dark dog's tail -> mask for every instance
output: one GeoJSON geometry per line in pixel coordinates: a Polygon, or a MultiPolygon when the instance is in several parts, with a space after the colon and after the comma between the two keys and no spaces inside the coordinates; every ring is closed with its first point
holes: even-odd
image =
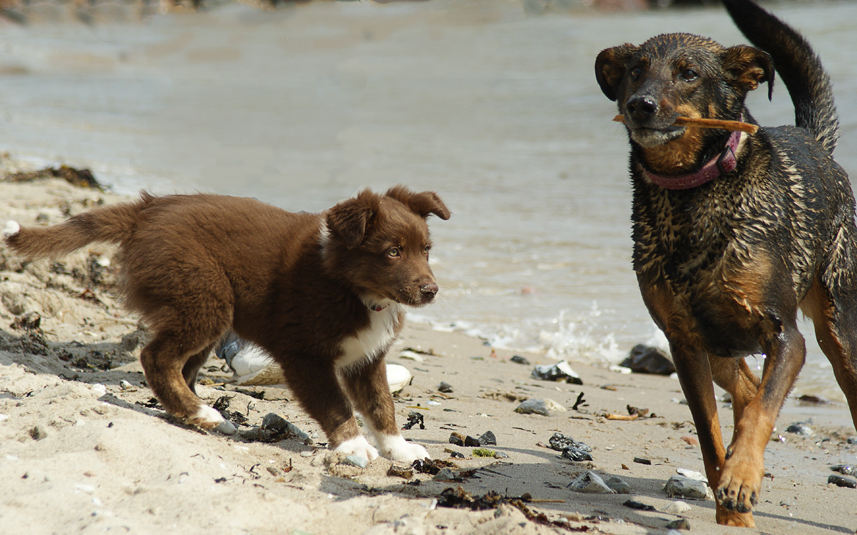
{"type": "Polygon", "coordinates": [[[45,228],[29,227],[22,228],[14,221],[8,222],[3,232],[6,244],[17,253],[30,259],[43,258],[55,258],[63,256],[94,242],[111,243],[120,243],[130,238],[139,218],[140,212],[154,197],[144,192],[140,201],[101,208],[71,217],[63,223],[45,228]]]}
{"type": "Polygon", "coordinates": [[[827,151],[832,154],[839,136],[839,126],[829,77],[823,69],[821,62],[805,39],[793,29],[768,12],[749,0],[723,0],[724,5],[738,28],[754,45],[771,55],[776,69],[789,91],[795,108],[796,126],[808,129],[827,151]]]}

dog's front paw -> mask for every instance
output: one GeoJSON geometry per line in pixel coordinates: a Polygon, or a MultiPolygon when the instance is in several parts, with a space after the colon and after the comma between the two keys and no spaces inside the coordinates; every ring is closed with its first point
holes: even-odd
{"type": "Polygon", "coordinates": [[[377,449],[370,445],[366,439],[361,434],[351,439],[345,441],[336,447],[334,451],[348,455],[355,455],[363,457],[371,461],[375,459],[379,456],[377,449]]]}
{"type": "Polygon", "coordinates": [[[15,234],[19,232],[21,228],[19,224],[16,221],[10,220],[6,222],[5,226],[1,232],[0,230],[0,235],[4,239],[8,238],[15,234]]]}
{"type": "Polygon", "coordinates": [[[724,463],[719,484],[715,494],[718,502],[727,510],[742,513],[750,513],[757,502],[761,489],[761,483],[764,472],[763,464],[751,458],[744,458],[734,455],[724,463]]]}
{"type": "Polygon", "coordinates": [[[382,455],[394,461],[410,464],[415,460],[421,460],[431,457],[424,447],[418,444],[408,442],[400,435],[376,435],[382,455]]]}
{"type": "Polygon", "coordinates": [[[219,411],[207,405],[201,405],[194,415],[186,419],[188,423],[207,429],[212,429],[216,428],[225,422],[224,418],[219,411]]]}

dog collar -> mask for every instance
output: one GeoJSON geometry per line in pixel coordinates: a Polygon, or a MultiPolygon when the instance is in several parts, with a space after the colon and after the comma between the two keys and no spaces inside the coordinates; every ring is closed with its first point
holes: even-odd
{"type": "Polygon", "coordinates": [[[678,176],[662,176],[644,170],[645,175],[655,184],[666,189],[675,190],[682,190],[700,186],[734,170],[737,166],[736,151],[741,138],[741,131],[733,131],[723,151],[708,162],[702,169],[695,173],[678,176]]]}

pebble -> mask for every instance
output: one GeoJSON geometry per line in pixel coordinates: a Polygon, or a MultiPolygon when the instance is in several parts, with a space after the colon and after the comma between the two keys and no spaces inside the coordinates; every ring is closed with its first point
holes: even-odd
{"type": "Polygon", "coordinates": [[[451,469],[447,468],[443,468],[434,476],[433,480],[438,481],[451,482],[456,480],[456,475],[451,469]]]}
{"type": "Polygon", "coordinates": [[[344,458],[344,463],[352,465],[364,469],[367,467],[369,462],[367,458],[359,455],[350,455],[344,458]]]}
{"type": "Polygon", "coordinates": [[[420,355],[414,351],[406,350],[399,353],[399,358],[411,360],[418,362],[424,362],[425,359],[420,355]]]}
{"type": "Polygon", "coordinates": [[[91,386],[91,390],[95,395],[99,397],[103,396],[107,393],[107,389],[105,385],[98,383],[100,384],[95,384],[91,386]]]}
{"type": "Polygon", "coordinates": [[[857,468],[855,468],[850,465],[835,465],[830,467],[832,471],[838,472],[844,475],[849,476],[857,476],[857,468]]]}
{"type": "Polygon", "coordinates": [[[846,443],[850,445],[857,445],[857,436],[853,436],[855,437],[849,437],[846,439],[846,443]]]}
{"type": "Polygon", "coordinates": [[[445,382],[440,382],[437,388],[438,392],[447,393],[452,393],[453,391],[453,387],[449,384],[445,382]]]}
{"type": "Polygon", "coordinates": [[[632,373],[632,369],[624,366],[613,365],[609,366],[609,371],[610,371],[622,374],[630,374],[632,373]]]}
{"type": "Polygon", "coordinates": [[[838,475],[829,475],[827,483],[830,484],[834,484],[840,487],[853,488],[857,488],[857,480],[842,476],[838,475]]]}
{"type": "Polygon", "coordinates": [[[665,508],[663,512],[673,514],[682,514],[687,512],[691,510],[691,506],[681,500],[672,502],[665,508]]]}
{"type": "Polygon", "coordinates": [[[806,436],[810,436],[813,434],[813,430],[809,427],[800,423],[795,423],[788,426],[785,431],[788,433],[796,434],[806,436]]]}
{"type": "Polygon", "coordinates": [[[213,429],[225,435],[233,435],[237,433],[238,428],[233,424],[227,420],[225,420],[213,429]]]}
{"type": "Polygon", "coordinates": [[[571,490],[576,492],[587,493],[615,494],[615,491],[609,487],[599,475],[591,471],[586,471],[566,486],[571,490]]]}
{"type": "Polygon", "coordinates": [[[680,518],[667,523],[666,528],[674,530],[690,530],[690,524],[687,518],[680,518]]]}
{"type": "Polygon", "coordinates": [[[521,403],[514,411],[523,414],[537,414],[545,416],[550,416],[550,411],[566,411],[565,407],[550,399],[528,399],[521,403]]]}
{"type": "Polygon", "coordinates": [[[669,376],[676,371],[675,367],[672,362],[663,351],[655,347],[637,344],[630,352],[628,357],[620,363],[620,366],[629,368],[636,373],[643,373],[663,375],[669,376]]]}
{"type": "Polygon", "coordinates": [[[656,511],[656,508],[654,506],[646,504],[632,500],[627,500],[622,505],[636,510],[651,511],[656,511]]]}
{"type": "Polygon", "coordinates": [[[563,449],[561,454],[563,458],[576,462],[588,461],[592,461],[593,459],[590,453],[586,451],[573,447],[568,447],[563,449]]]}
{"type": "Polygon", "coordinates": [[[640,464],[646,465],[650,465],[652,464],[651,460],[645,458],[637,457],[633,457],[633,462],[640,464]]]}
{"type": "Polygon", "coordinates": [[[678,474],[691,479],[704,482],[704,483],[708,483],[707,477],[699,472],[694,471],[687,469],[679,468],[675,470],[678,474]]]}
{"type": "Polygon", "coordinates": [[[515,355],[515,356],[511,357],[510,361],[517,364],[526,365],[530,365],[530,364],[529,360],[523,357],[515,355]]]}
{"type": "Polygon", "coordinates": [[[497,445],[496,437],[493,432],[489,430],[477,438],[480,445],[497,445]]]}
{"type": "Polygon", "coordinates": [[[122,390],[130,390],[134,389],[133,385],[129,382],[126,380],[121,380],[119,384],[119,385],[122,390]]]}
{"type": "Polygon", "coordinates": [[[465,438],[461,434],[456,432],[452,432],[449,438],[449,443],[459,446],[465,446],[465,438]]]}
{"type": "Polygon", "coordinates": [[[301,451],[300,453],[301,457],[309,457],[313,456],[314,451],[301,451]]]}
{"type": "Polygon", "coordinates": [[[76,490],[89,494],[93,494],[96,490],[95,486],[86,484],[76,484],[75,487],[76,490]]]}
{"type": "Polygon", "coordinates": [[[536,365],[531,374],[533,378],[551,381],[582,385],[583,381],[579,376],[570,366],[567,361],[563,360],[553,365],[536,365]]]}
{"type": "Polygon", "coordinates": [[[677,496],[694,499],[705,499],[708,493],[707,486],[704,482],[693,479],[681,475],[677,475],[669,478],[664,488],[668,496],[672,497],[677,496]]]}
{"type": "Polygon", "coordinates": [[[411,384],[413,377],[410,371],[406,367],[396,364],[387,363],[386,370],[389,390],[392,395],[402,391],[407,385],[411,384]]]}
{"type": "Polygon", "coordinates": [[[572,438],[556,431],[549,439],[549,443],[552,449],[559,451],[561,451],[567,448],[572,447],[587,452],[591,452],[592,448],[584,443],[576,441],[572,438]]]}
{"type": "Polygon", "coordinates": [[[35,440],[41,440],[47,437],[48,435],[46,431],[43,426],[38,425],[29,430],[29,435],[35,440]]]}
{"type": "Polygon", "coordinates": [[[699,442],[697,438],[692,436],[683,436],[682,435],[681,440],[685,442],[689,445],[691,446],[695,446],[699,444],[699,442]]]}
{"type": "Polygon", "coordinates": [[[617,476],[611,476],[604,481],[616,494],[629,494],[631,489],[630,485],[625,481],[617,476]]]}

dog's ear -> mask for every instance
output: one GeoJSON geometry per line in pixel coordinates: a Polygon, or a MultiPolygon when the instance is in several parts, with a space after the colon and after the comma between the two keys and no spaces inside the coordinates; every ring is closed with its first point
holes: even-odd
{"type": "Polygon", "coordinates": [[[412,211],[425,219],[428,215],[433,214],[444,220],[448,220],[451,214],[445,205],[436,193],[429,191],[419,193],[415,193],[403,186],[399,185],[391,188],[386,192],[386,196],[393,198],[397,200],[406,206],[412,211]]]}
{"type": "Polygon", "coordinates": [[[612,101],[616,101],[618,97],[617,92],[620,84],[624,76],[627,65],[631,58],[639,48],[631,44],[626,44],[606,49],[600,52],[596,58],[595,69],[596,79],[604,94],[612,101]]]}
{"type": "Polygon", "coordinates": [[[378,212],[380,201],[379,196],[368,191],[363,191],[354,198],[342,201],[329,210],[326,216],[326,223],[329,230],[344,241],[348,249],[353,249],[362,243],[368,227],[378,212]]]}
{"type": "Polygon", "coordinates": [[[721,57],[721,64],[731,83],[746,92],[757,89],[760,83],[767,82],[769,86],[768,97],[772,99],[775,72],[772,59],[768,53],[754,47],[746,45],[737,45],[723,50],[721,57]]]}

